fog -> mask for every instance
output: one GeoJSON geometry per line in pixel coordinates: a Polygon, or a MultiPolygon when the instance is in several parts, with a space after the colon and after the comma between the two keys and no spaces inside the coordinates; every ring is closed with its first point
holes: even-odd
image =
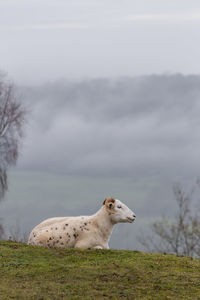
{"type": "Polygon", "coordinates": [[[173,179],[178,178],[194,178],[199,175],[200,125],[199,117],[200,105],[200,76],[184,76],[178,75],[149,76],[129,78],[121,78],[116,80],[104,79],[88,80],[76,82],[60,81],[36,87],[21,87],[20,92],[23,96],[24,102],[30,111],[29,121],[27,127],[27,132],[18,166],[20,169],[62,173],[70,175],[113,176],[167,176],[173,179]]]}

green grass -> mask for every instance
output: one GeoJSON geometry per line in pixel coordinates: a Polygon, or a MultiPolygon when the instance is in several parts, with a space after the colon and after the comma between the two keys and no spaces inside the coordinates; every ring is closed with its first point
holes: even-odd
{"type": "Polygon", "coordinates": [[[62,250],[50,249],[28,246],[21,243],[2,241],[0,243],[0,300],[9,299],[35,299],[40,300],[45,299],[154,299],[200,299],[200,261],[198,260],[185,257],[177,257],[173,255],[167,255],[143,253],[135,251],[105,250],[86,250],[70,249],[62,250]]]}

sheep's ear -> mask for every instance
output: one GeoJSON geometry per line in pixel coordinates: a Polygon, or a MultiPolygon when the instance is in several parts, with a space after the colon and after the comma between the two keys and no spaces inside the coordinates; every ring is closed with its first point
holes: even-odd
{"type": "Polygon", "coordinates": [[[109,201],[106,205],[106,209],[109,214],[114,214],[115,213],[114,210],[114,205],[115,207],[114,203],[110,202],[109,201]]]}
{"type": "Polygon", "coordinates": [[[104,206],[105,204],[107,199],[105,199],[103,203],[104,206]]]}
{"type": "Polygon", "coordinates": [[[114,204],[113,203],[109,203],[108,205],[109,209],[110,209],[114,208],[114,204]]]}
{"type": "Polygon", "coordinates": [[[104,200],[104,204],[106,209],[109,214],[114,214],[115,212],[114,211],[115,203],[114,205],[115,201],[113,198],[108,198],[104,200]]]}

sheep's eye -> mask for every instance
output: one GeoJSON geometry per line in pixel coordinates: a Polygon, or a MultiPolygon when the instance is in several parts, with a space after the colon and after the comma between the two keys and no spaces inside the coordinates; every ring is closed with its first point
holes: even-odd
{"type": "Polygon", "coordinates": [[[122,208],[120,205],[116,206],[120,209],[122,208]]]}

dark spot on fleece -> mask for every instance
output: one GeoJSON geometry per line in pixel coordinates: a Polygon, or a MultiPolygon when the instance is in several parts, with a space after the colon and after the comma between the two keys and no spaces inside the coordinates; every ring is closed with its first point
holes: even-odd
{"type": "Polygon", "coordinates": [[[76,228],[73,228],[74,231],[76,231],[76,228]]]}
{"type": "Polygon", "coordinates": [[[78,234],[75,234],[73,235],[75,239],[78,237],[78,234]]]}
{"type": "Polygon", "coordinates": [[[45,231],[48,232],[48,230],[45,231]]]}
{"type": "Polygon", "coordinates": [[[68,224],[65,224],[65,226],[68,226],[68,224]]]}
{"type": "Polygon", "coordinates": [[[85,225],[87,225],[86,221],[84,224],[85,225]]]}
{"type": "Polygon", "coordinates": [[[90,231],[88,228],[84,227],[85,232],[86,231],[90,231]]]}
{"type": "Polygon", "coordinates": [[[62,236],[60,236],[60,239],[62,239],[62,236]]]}
{"type": "Polygon", "coordinates": [[[56,226],[55,230],[59,229],[57,228],[56,226]]]}

